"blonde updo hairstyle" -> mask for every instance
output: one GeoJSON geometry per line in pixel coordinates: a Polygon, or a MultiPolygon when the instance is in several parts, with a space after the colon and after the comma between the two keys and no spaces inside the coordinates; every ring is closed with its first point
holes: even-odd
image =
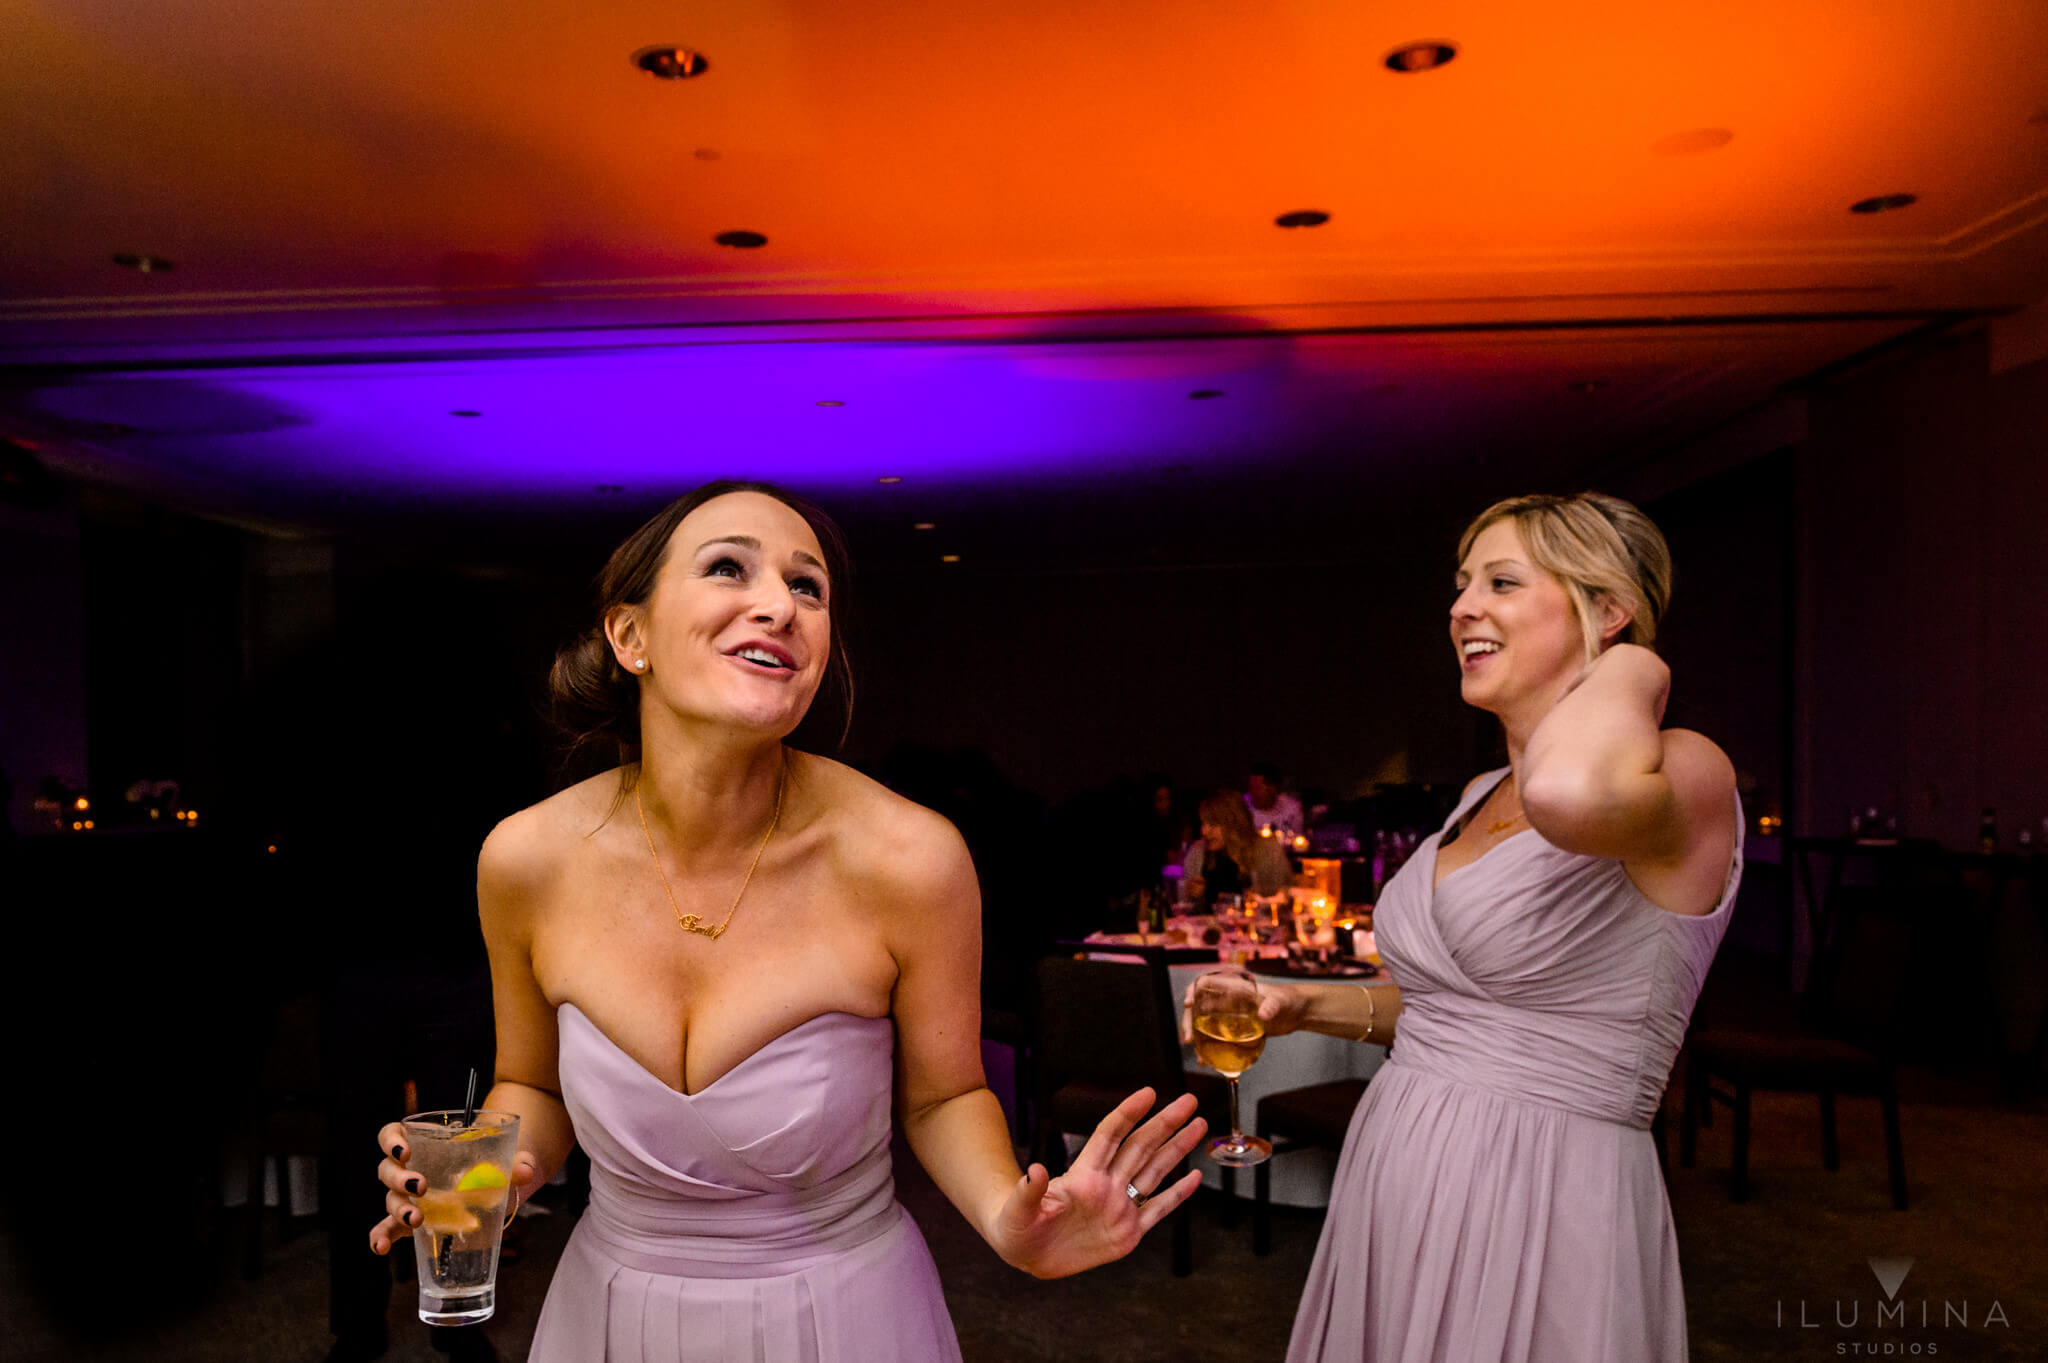
{"type": "Polygon", "coordinates": [[[1617,497],[1590,491],[1571,496],[1539,494],[1510,498],[1493,504],[1473,520],[1460,539],[1457,556],[1462,565],[1478,535],[1497,522],[1510,520],[1535,565],[1558,580],[1566,588],[1580,626],[1589,663],[1603,649],[1598,606],[1603,599],[1615,601],[1630,617],[1614,641],[1654,648],[1657,625],[1669,602],[1674,571],[1668,545],[1655,525],[1638,507],[1617,497]]]}

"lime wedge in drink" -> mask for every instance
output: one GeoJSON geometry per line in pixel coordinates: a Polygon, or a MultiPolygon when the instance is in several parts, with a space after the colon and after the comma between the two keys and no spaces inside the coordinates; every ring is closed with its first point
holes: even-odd
{"type": "Polygon", "coordinates": [[[481,1189],[494,1189],[508,1187],[509,1181],[506,1172],[491,1162],[485,1161],[473,1166],[462,1175],[457,1185],[457,1191],[469,1191],[481,1189]]]}

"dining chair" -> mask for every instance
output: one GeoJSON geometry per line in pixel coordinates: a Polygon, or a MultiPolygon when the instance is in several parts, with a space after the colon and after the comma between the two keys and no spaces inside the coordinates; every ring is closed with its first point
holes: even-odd
{"type": "Polygon", "coordinates": [[[324,1153],[325,1125],[317,1041],[317,999],[307,996],[286,1002],[277,1011],[271,1033],[263,1049],[249,1107],[230,1138],[227,1152],[246,1168],[247,1199],[240,1212],[243,1234],[241,1273],[246,1280],[255,1281],[261,1274],[266,1168],[274,1169],[278,1196],[277,1242],[289,1243],[301,1228],[291,1204],[288,1168],[291,1158],[318,1159],[324,1153]]]}
{"type": "MultiPolygon", "coordinates": [[[[1100,948],[1080,943],[1063,943],[1064,952],[1040,959],[1035,972],[1033,1046],[1036,1093],[1032,1157],[1056,1174],[1066,1169],[1065,1133],[1091,1132],[1122,1100],[1139,1087],[1153,1087],[1161,1104],[1190,1091],[1213,1132],[1228,1122],[1228,1089],[1222,1077],[1185,1068],[1179,1040],[1178,1009],[1172,998],[1165,949],[1116,947],[1119,959],[1089,959],[1100,948]]],[[[1192,1234],[1189,1207],[1184,1205],[1172,1214],[1173,1273],[1185,1277],[1192,1271],[1192,1234]]],[[[1222,1171],[1227,1206],[1234,1205],[1234,1170],[1222,1171]]],[[[1184,1160],[1163,1182],[1179,1178],[1188,1167],[1184,1160]]]]}
{"type": "MultiPolygon", "coordinates": [[[[1347,1078],[1270,1093],[1258,1101],[1255,1133],[1272,1141],[1272,1159],[1297,1150],[1316,1148],[1341,1149],[1355,1111],[1369,1084],[1367,1079],[1347,1078]]],[[[1270,1201],[1271,1159],[1256,1166],[1254,1178],[1253,1253],[1262,1257],[1270,1251],[1270,1201]]]]}
{"type": "Polygon", "coordinates": [[[1910,899],[1904,884],[1879,886],[1835,885],[1827,894],[1827,938],[1818,945],[1805,997],[1801,1025],[1792,1030],[1768,1031],[1732,1026],[1698,1026],[1685,1041],[1685,1095],[1680,1138],[1680,1165],[1690,1168],[1696,1163],[1697,1127],[1711,1122],[1711,1104],[1718,1101],[1732,1109],[1734,1122],[1730,1194],[1733,1202],[1747,1201],[1751,1095],[1755,1090],[1812,1093],[1818,1097],[1823,1165],[1830,1173],[1839,1169],[1835,1099],[1840,1093],[1875,1096],[1882,1111],[1892,1205],[1904,1211],[1908,1204],[1896,1084],[1896,1061],[1910,1009],[1906,1004],[1913,913],[1936,908],[1940,888],[1924,882],[1910,899]]]}

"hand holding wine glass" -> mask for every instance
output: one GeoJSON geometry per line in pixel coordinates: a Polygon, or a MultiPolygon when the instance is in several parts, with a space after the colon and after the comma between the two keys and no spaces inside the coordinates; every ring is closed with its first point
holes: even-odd
{"type": "Polygon", "coordinates": [[[1208,1154],[1215,1162],[1230,1167],[1256,1165],[1271,1157],[1271,1142],[1242,1132],[1238,1104],[1238,1078],[1258,1060],[1265,1044],[1266,1028],[1260,1017],[1260,994],[1257,980],[1243,967],[1227,967],[1203,973],[1190,988],[1188,998],[1194,1046],[1198,1060],[1224,1076],[1229,1082],[1231,1133],[1210,1143],[1208,1154]]]}

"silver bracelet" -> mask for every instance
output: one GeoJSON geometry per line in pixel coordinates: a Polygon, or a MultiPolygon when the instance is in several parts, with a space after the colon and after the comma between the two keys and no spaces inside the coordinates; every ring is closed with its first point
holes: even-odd
{"type": "Polygon", "coordinates": [[[1362,990],[1367,1004],[1368,1018],[1364,1033],[1357,1040],[1361,1042],[1368,1042],[1372,1039],[1376,1024],[1376,1007],[1373,997],[1373,991],[1371,986],[1365,986],[1362,990]]]}

